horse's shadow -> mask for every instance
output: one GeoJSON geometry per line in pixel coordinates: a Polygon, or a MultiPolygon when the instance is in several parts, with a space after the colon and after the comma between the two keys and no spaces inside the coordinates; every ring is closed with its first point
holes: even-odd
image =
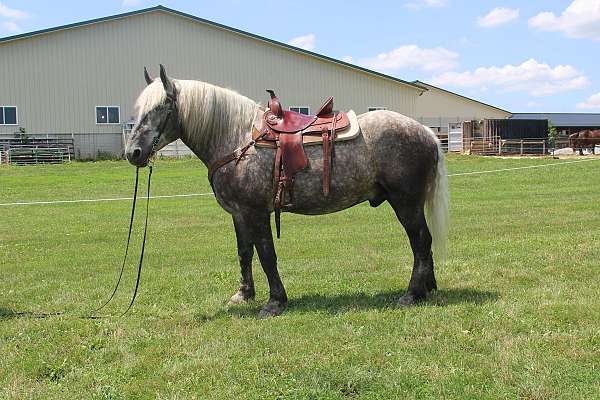
{"type": "Polygon", "coordinates": [[[1,307],[0,308],[0,321],[5,320],[20,318],[25,316],[29,313],[26,313],[18,312],[12,309],[1,307]]]}
{"type": "Polygon", "coordinates": [[[15,310],[3,307],[0,307],[0,321],[21,318],[46,318],[58,316],[63,314],[61,312],[49,313],[45,313],[26,311],[15,311],[15,310]]]}
{"type": "MultiPolygon", "coordinates": [[[[332,315],[356,311],[395,309],[399,309],[398,300],[405,291],[394,290],[372,294],[355,293],[332,295],[326,295],[313,293],[302,295],[296,298],[290,299],[286,313],[306,313],[318,311],[324,311],[332,315]]],[[[457,304],[469,304],[479,305],[497,300],[500,296],[497,292],[472,289],[445,289],[432,292],[427,299],[416,306],[444,307],[457,304]]],[[[237,306],[221,310],[212,315],[208,315],[200,313],[195,316],[197,320],[204,321],[216,319],[226,315],[240,317],[255,317],[261,305],[257,302],[249,305],[237,306]]]]}
{"type": "MultiPolygon", "coordinates": [[[[337,295],[306,294],[290,302],[290,308],[299,311],[306,311],[321,310],[336,314],[342,312],[362,310],[399,308],[398,300],[406,292],[399,290],[388,291],[373,294],[357,293],[353,293],[337,295]]],[[[432,292],[426,300],[418,304],[418,306],[434,306],[441,307],[456,304],[472,303],[473,304],[482,304],[487,302],[494,301],[499,297],[498,293],[494,292],[469,289],[448,289],[432,292]]]]}

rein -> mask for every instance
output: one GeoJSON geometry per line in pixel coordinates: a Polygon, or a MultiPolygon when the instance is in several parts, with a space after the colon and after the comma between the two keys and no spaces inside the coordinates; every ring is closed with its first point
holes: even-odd
{"type": "MultiPolygon", "coordinates": [[[[121,314],[121,317],[125,315],[130,310],[133,305],[136,298],[139,286],[143,261],[145,250],[148,221],[149,207],[150,193],[151,179],[153,168],[152,166],[149,166],[149,170],[147,192],[146,211],[144,231],[140,256],[137,275],[136,284],[133,296],[129,305],[123,314],[121,314]]],[[[136,168],[136,173],[140,169],[136,168]]]]}
{"type": "Polygon", "coordinates": [[[107,301],[103,303],[100,307],[92,311],[93,314],[103,309],[113,298],[116,293],[122,278],[126,262],[131,236],[134,218],[139,180],[139,168],[136,168],[136,172],[134,189],[134,193],[131,213],[130,218],[129,229],[124,257],[119,276],[116,284],[112,293],[107,301]]]}

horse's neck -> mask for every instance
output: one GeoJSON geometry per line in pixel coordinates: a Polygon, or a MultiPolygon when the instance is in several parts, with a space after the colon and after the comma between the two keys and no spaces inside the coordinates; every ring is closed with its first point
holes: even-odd
{"type": "Polygon", "coordinates": [[[259,121],[264,111],[257,103],[254,118],[250,117],[245,122],[238,124],[238,128],[233,131],[224,133],[220,135],[209,135],[207,140],[196,140],[195,135],[202,135],[204,132],[188,132],[184,130],[181,137],[182,140],[207,167],[231,153],[236,149],[248,143],[252,138],[252,128],[255,124],[255,121],[259,121]]]}

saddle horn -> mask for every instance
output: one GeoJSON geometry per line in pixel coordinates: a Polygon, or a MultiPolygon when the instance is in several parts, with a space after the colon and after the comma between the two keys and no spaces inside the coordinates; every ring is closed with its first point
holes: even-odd
{"type": "Polygon", "coordinates": [[[154,80],[150,75],[148,72],[146,67],[144,65],[144,76],[147,84],[150,85],[154,80]]]}
{"type": "Polygon", "coordinates": [[[268,107],[278,118],[282,118],[283,116],[283,110],[279,100],[276,95],[274,91],[270,89],[265,90],[268,92],[270,96],[270,100],[268,102],[268,107]]]}

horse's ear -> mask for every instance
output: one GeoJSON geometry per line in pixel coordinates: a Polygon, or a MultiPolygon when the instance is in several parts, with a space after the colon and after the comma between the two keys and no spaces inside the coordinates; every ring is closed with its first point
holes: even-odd
{"type": "Polygon", "coordinates": [[[163,84],[163,86],[167,95],[170,99],[175,99],[175,87],[172,80],[168,77],[165,68],[161,63],[160,65],[160,77],[163,84]]]}
{"type": "Polygon", "coordinates": [[[149,86],[152,82],[153,84],[154,79],[151,77],[146,68],[145,66],[144,68],[144,76],[147,83],[149,86]]]}

